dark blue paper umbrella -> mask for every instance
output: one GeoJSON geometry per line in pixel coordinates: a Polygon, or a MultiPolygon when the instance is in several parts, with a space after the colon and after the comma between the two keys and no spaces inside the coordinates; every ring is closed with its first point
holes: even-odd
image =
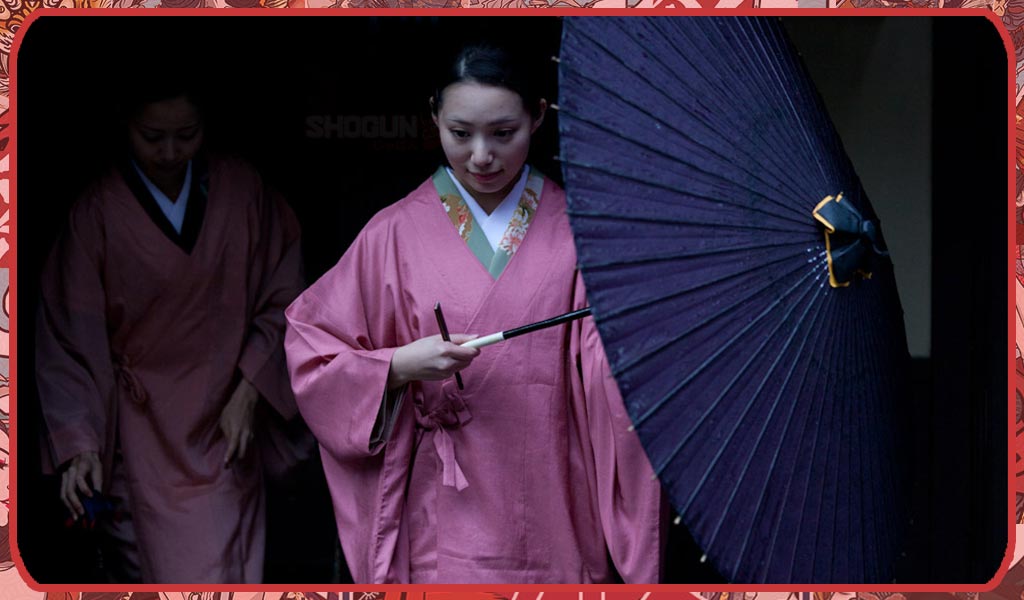
{"type": "Polygon", "coordinates": [[[893,422],[908,358],[901,311],[888,258],[875,215],[813,85],[776,20],[744,18],[566,18],[560,60],[559,122],[569,208],[581,266],[601,337],[636,430],[677,511],[714,566],[732,582],[890,583],[899,551],[902,520],[893,422]]]}

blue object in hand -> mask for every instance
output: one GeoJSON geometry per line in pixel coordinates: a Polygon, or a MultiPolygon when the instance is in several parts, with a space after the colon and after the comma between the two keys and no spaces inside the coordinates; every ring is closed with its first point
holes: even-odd
{"type": "Polygon", "coordinates": [[[77,523],[81,523],[82,528],[93,529],[97,521],[102,518],[115,514],[115,508],[114,503],[100,492],[94,491],[91,497],[81,496],[81,502],[86,514],[78,521],[72,518],[68,518],[66,522],[66,526],[73,527],[77,523]]]}

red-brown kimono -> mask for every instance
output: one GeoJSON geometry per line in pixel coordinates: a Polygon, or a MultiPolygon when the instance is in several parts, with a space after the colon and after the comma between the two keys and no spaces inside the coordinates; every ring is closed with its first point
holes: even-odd
{"type": "Polygon", "coordinates": [[[115,446],[120,448],[144,582],[209,583],[253,583],[261,580],[264,543],[264,495],[259,452],[254,448],[226,469],[223,463],[227,443],[219,428],[219,416],[240,376],[246,378],[281,416],[290,418],[296,411],[283,360],[283,309],[302,290],[298,230],[293,214],[279,198],[267,193],[258,174],[241,160],[212,158],[196,167],[182,232],[176,233],[129,166],[112,172],[99,181],[73,206],[68,227],[51,255],[43,275],[37,339],[37,376],[53,468],[88,450],[103,457],[105,485],[111,482],[115,446]]]}

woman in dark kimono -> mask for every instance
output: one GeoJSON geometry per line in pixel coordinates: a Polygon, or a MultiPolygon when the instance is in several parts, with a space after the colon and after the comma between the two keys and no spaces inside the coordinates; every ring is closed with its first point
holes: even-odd
{"type": "Polygon", "coordinates": [[[260,453],[254,445],[257,405],[265,403],[285,419],[296,413],[282,358],[283,308],[302,290],[297,223],[285,203],[267,189],[255,170],[242,160],[203,154],[204,125],[202,112],[185,78],[166,73],[148,73],[135,79],[125,113],[130,155],[93,184],[72,208],[65,232],[57,243],[44,270],[37,334],[37,376],[52,468],[62,470],[61,498],[76,519],[84,515],[83,499],[101,493],[118,501],[118,518],[105,521],[106,538],[116,557],[106,561],[119,579],[152,583],[259,583],[262,578],[265,505],[260,453]]]}

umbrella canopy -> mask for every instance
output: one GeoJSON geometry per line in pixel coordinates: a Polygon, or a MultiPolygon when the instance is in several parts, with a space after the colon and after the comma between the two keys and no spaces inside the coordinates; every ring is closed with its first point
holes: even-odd
{"type": "Polygon", "coordinates": [[[560,135],[571,222],[591,305],[614,373],[639,436],[678,513],[715,568],[734,582],[891,583],[903,524],[894,424],[908,359],[901,312],[890,263],[875,214],[807,73],[776,20],[757,18],[690,18],[566,18],[560,55],[560,135]]]}

